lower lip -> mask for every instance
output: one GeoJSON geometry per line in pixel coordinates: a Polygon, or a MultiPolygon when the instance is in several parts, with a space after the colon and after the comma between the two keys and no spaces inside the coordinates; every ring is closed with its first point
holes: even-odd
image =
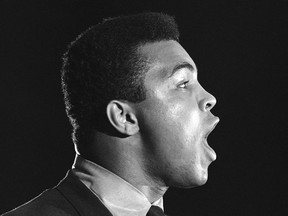
{"type": "Polygon", "coordinates": [[[204,145],[205,149],[208,157],[209,157],[211,161],[215,161],[217,156],[216,155],[215,151],[210,147],[206,139],[205,138],[204,145]]]}

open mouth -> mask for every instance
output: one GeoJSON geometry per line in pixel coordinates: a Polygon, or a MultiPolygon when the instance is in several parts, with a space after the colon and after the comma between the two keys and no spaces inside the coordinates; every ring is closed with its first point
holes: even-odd
{"type": "Polygon", "coordinates": [[[210,161],[215,161],[217,156],[216,155],[215,151],[210,147],[207,141],[207,139],[209,135],[215,128],[219,121],[219,118],[215,117],[215,118],[214,122],[209,130],[205,135],[204,148],[205,146],[206,151],[205,151],[208,158],[210,158],[210,161]]]}

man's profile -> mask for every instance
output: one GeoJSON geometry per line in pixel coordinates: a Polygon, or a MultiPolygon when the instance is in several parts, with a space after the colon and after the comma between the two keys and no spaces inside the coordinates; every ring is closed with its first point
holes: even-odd
{"type": "Polygon", "coordinates": [[[197,79],[197,68],[190,56],[180,44],[178,27],[173,17],[160,13],[143,13],[106,19],[101,23],[90,28],[80,35],[70,45],[63,59],[62,84],[67,114],[73,127],[73,141],[75,145],[76,157],[72,168],[58,185],[51,189],[44,191],[40,196],[4,215],[97,215],[102,216],[106,215],[121,216],[136,215],[140,216],[153,215],[154,208],[163,215],[163,196],[169,187],[191,188],[205,184],[208,178],[208,167],[216,158],[216,154],[207,142],[207,137],[220,120],[210,112],[217,100],[201,86],[197,79]]]}

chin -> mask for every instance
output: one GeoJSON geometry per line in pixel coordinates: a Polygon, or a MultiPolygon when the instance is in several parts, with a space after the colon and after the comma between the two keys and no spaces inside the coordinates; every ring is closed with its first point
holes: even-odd
{"type": "Polygon", "coordinates": [[[208,178],[208,173],[206,172],[200,172],[202,173],[197,173],[197,175],[196,176],[194,172],[194,174],[189,176],[183,176],[180,180],[179,178],[171,184],[168,186],[172,186],[178,188],[192,188],[204,185],[207,182],[208,178]]]}
{"type": "Polygon", "coordinates": [[[207,181],[209,179],[207,178],[203,178],[199,179],[195,179],[189,183],[187,185],[185,188],[192,188],[204,185],[207,181]]]}
{"type": "Polygon", "coordinates": [[[204,177],[200,179],[196,182],[196,186],[201,186],[205,184],[207,182],[208,178],[206,177],[204,177]]]}

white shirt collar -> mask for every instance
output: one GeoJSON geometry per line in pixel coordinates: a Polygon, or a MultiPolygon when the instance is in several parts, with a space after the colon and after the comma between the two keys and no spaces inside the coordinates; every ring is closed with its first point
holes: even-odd
{"type": "MultiPolygon", "coordinates": [[[[132,185],[120,177],[108,170],[90,161],[85,159],[78,155],[77,154],[72,168],[72,170],[76,176],[80,179],[80,181],[86,185],[100,200],[110,211],[114,216],[145,216],[151,206],[151,204],[143,193],[132,185]]],[[[152,204],[163,208],[163,198],[162,198],[152,204]]]]}

